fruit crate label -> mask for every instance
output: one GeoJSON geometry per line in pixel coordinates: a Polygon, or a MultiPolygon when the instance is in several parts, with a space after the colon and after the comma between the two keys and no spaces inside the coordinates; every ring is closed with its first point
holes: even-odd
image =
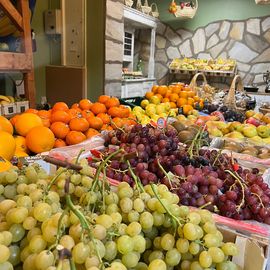
{"type": "Polygon", "coordinates": [[[160,128],[165,128],[167,123],[166,124],[166,119],[162,118],[159,118],[157,121],[157,126],[160,128]]]}

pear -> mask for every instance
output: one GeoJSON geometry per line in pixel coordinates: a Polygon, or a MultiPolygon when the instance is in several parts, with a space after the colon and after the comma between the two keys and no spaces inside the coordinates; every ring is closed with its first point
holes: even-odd
{"type": "Polygon", "coordinates": [[[229,129],[231,132],[237,130],[237,128],[240,124],[241,126],[241,123],[236,121],[232,122],[229,124],[229,129]]]}
{"type": "Polygon", "coordinates": [[[270,137],[266,138],[263,138],[263,142],[267,144],[270,144],[270,137]]]}
{"type": "Polygon", "coordinates": [[[208,131],[211,136],[218,137],[222,137],[223,135],[223,134],[219,129],[215,128],[208,128],[208,131]]]}
{"type": "Polygon", "coordinates": [[[256,143],[262,144],[263,142],[263,141],[261,137],[257,135],[258,136],[255,136],[249,139],[252,141],[256,143]]]}
{"type": "Polygon", "coordinates": [[[259,136],[263,138],[267,138],[270,137],[270,128],[266,126],[260,125],[262,126],[258,126],[257,128],[257,132],[259,136]]]}
{"type": "Polygon", "coordinates": [[[243,134],[237,131],[233,131],[233,132],[226,134],[224,137],[235,139],[242,139],[245,137],[242,135],[243,134]]]}
{"type": "Polygon", "coordinates": [[[255,113],[253,116],[253,118],[255,118],[259,120],[261,120],[263,116],[263,114],[261,113],[255,113]]]}
{"type": "Polygon", "coordinates": [[[248,112],[247,110],[245,114],[246,118],[254,117],[253,116],[255,115],[255,111],[251,110],[248,110],[248,112]]]}
{"type": "Polygon", "coordinates": [[[242,133],[245,137],[252,138],[252,137],[257,136],[257,131],[255,126],[251,125],[249,126],[247,126],[243,128],[242,133]]]}

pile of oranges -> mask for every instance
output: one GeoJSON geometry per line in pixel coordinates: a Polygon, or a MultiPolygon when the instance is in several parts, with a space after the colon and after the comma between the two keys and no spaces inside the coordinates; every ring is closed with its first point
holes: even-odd
{"type": "Polygon", "coordinates": [[[191,111],[194,109],[201,109],[203,108],[204,100],[197,96],[195,92],[188,86],[187,86],[182,83],[176,83],[178,84],[168,85],[170,86],[162,85],[154,85],[151,90],[151,92],[146,92],[145,97],[152,103],[157,103],[155,102],[164,103],[169,102],[172,109],[173,108],[183,108],[183,113],[187,115],[189,111],[191,111]]]}
{"type": "MultiPolygon", "coordinates": [[[[87,139],[99,134],[103,130],[110,130],[123,127],[125,125],[131,125],[135,124],[135,119],[128,107],[121,105],[117,98],[103,95],[94,103],[87,99],[83,99],[73,105],[69,108],[67,104],[63,102],[58,102],[49,110],[43,110],[29,109],[22,114],[14,116],[10,121],[3,117],[5,125],[9,122],[9,132],[12,136],[13,131],[18,135],[14,138],[19,138],[20,145],[24,145],[24,149],[16,156],[23,156],[30,152],[37,153],[48,151],[53,148],[77,144],[87,139]]],[[[0,120],[0,132],[2,126],[0,120]]]]}

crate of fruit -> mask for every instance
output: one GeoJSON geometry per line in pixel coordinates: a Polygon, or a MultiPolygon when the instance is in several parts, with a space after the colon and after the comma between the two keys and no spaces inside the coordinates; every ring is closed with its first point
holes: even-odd
{"type": "Polygon", "coordinates": [[[134,108],[136,106],[140,106],[141,102],[144,98],[145,97],[130,97],[126,98],[121,98],[119,99],[120,103],[120,104],[124,105],[129,106],[132,108],[134,108]]]}

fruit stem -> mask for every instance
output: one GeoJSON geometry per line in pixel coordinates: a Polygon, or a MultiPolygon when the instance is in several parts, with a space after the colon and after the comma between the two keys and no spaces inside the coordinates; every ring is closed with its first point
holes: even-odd
{"type": "Polygon", "coordinates": [[[171,176],[168,174],[160,163],[159,159],[157,159],[157,162],[159,167],[164,174],[167,178],[170,184],[171,189],[172,187],[172,185],[171,176]]]}
{"type": "Polygon", "coordinates": [[[50,190],[52,186],[52,184],[53,186],[58,178],[62,173],[67,172],[67,169],[64,169],[55,176],[54,177],[50,182],[45,191],[45,196],[49,194],[48,193],[50,190]]]}
{"type": "Polygon", "coordinates": [[[263,208],[265,207],[259,195],[255,193],[250,193],[255,196],[259,199],[260,203],[263,208]]]}
{"type": "Polygon", "coordinates": [[[79,159],[82,154],[85,150],[86,149],[81,149],[79,152],[75,161],[75,164],[78,164],[79,163],[79,159]]]}
{"type": "Polygon", "coordinates": [[[136,176],[131,167],[131,165],[128,159],[127,162],[129,171],[131,174],[131,175],[135,182],[137,188],[139,192],[145,192],[144,189],[144,188],[139,178],[137,177],[139,176],[136,176]]]}
{"type": "Polygon", "coordinates": [[[199,207],[199,209],[203,209],[209,205],[213,204],[210,202],[207,203],[199,207]]]}
{"type": "Polygon", "coordinates": [[[76,270],[76,267],[74,262],[72,258],[70,258],[69,261],[70,270],[76,270]]]}

